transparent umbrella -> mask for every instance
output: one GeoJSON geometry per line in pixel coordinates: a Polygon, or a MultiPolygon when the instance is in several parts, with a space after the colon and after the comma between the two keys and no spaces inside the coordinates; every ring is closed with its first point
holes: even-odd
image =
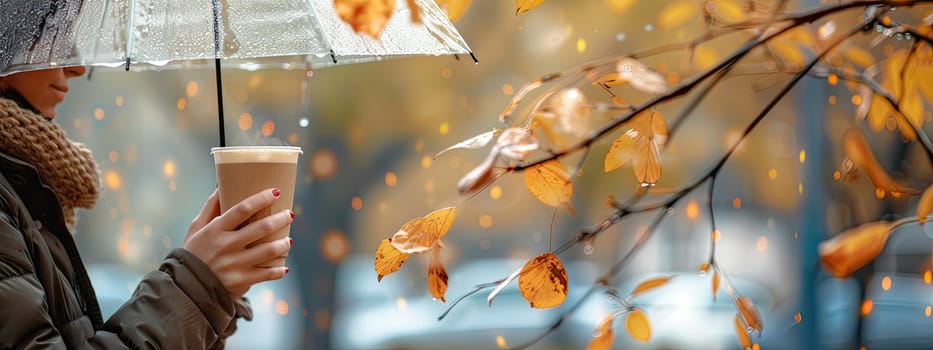
{"type": "Polygon", "coordinates": [[[469,54],[476,61],[468,46],[433,0],[397,1],[393,0],[345,1],[351,12],[388,19],[378,38],[359,34],[339,17],[334,0],[223,0],[201,1],[179,0],[0,0],[0,66],[0,76],[31,70],[62,66],[122,67],[127,70],[202,67],[213,65],[217,72],[218,104],[221,142],[224,146],[221,66],[249,69],[269,68],[310,69],[342,64],[379,60],[387,56],[469,54]],[[384,13],[367,13],[365,7],[369,3],[389,6],[384,13]],[[416,11],[421,23],[412,22],[412,11],[416,11]]]}

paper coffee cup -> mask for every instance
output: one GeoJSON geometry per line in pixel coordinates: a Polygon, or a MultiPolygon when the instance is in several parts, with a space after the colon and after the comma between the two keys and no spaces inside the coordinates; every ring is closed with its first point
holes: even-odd
{"type": "MultiPolygon", "coordinates": [[[[271,207],[262,209],[244,222],[242,226],[286,209],[292,210],[297,169],[297,160],[302,152],[300,147],[280,146],[236,146],[232,147],[215,147],[210,150],[214,158],[221,210],[222,214],[244,199],[264,189],[277,188],[281,191],[280,197],[271,207]]],[[[290,225],[276,232],[260,239],[252,244],[253,245],[280,239],[288,236],[290,225]]],[[[264,267],[284,266],[286,255],[258,265],[264,267]]]]}

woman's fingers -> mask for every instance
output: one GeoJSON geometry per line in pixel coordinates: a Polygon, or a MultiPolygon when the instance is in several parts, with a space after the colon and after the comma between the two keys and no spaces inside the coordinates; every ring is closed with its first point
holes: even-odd
{"type": "Polygon", "coordinates": [[[276,258],[284,256],[289,250],[291,246],[291,238],[286,237],[282,239],[261,243],[247,249],[241,253],[236,258],[239,265],[252,266],[266,262],[276,258]]]}
{"type": "Polygon", "coordinates": [[[265,237],[281,230],[288,226],[292,222],[294,217],[292,211],[286,209],[259,220],[253,222],[235,232],[229,233],[232,235],[230,244],[236,247],[244,247],[265,237]]]}
{"type": "Polygon", "coordinates": [[[209,196],[199,214],[193,220],[189,227],[189,233],[197,231],[208,224],[212,219],[220,214],[219,192],[216,188],[213,193],[209,196]]]}
{"type": "Polygon", "coordinates": [[[257,212],[272,205],[279,196],[281,192],[277,189],[266,189],[246,198],[232,207],[220,216],[218,223],[221,229],[231,231],[235,230],[244,222],[257,212]]]}
{"type": "Polygon", "coordinates": [[[288,272],[289,268],[283,266],[281,267],[254,267],[237,275],[237,281],[232,281],[233,288],[228,288],[228,291],[237,291],[246,289],[255,284],[266,281],[281,279],[288,272]]]}

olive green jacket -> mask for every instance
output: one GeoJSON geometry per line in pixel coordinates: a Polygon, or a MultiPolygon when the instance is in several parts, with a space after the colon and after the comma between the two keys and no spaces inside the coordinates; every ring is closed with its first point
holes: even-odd
{"type": "Polygon", "coordinates": [[[234,302],[216,276],[204,263],[184,249],[176,249],[170,252],[158,270],[145,275],[130,299],[108,319],[104,321],[92,286],[72,236],[65,224],[58,200],[50,188],[43,185],[35,168],[13,157],[0,153],[0,349],[202,349],[223,348],[225,339],[235,331],[237,317],[251,318],[251,312],[245,299],[234,302]]]}

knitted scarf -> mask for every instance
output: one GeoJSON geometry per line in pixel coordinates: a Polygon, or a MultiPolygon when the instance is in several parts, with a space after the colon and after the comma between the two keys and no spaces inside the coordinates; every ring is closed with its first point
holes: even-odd
{"type": "Polygon", "coordinates": [[[27,162],[36,168],[43,182],[53,190],[60,202],[66,223],[71,228],[75,223],[75,208],[92,208],[98,196],[100,184],[97,167],[90,151],[82,145],[71,141],[61,127],[32,110],[22,107],[12,100],[0,97],[0,151],[27,162]]]}

